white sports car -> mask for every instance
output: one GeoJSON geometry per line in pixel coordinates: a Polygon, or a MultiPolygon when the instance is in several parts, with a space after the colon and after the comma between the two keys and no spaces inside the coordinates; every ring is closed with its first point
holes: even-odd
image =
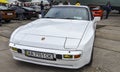
{"type": "Polygon", "coordinates": [[[63,5],[61,6],[53,6],[43,18],[36,20],[26,25],[20,27],[15,30],[11,36],[9,46],[11,47],[11,51],[15,60],[18,60],[33,63],[43,65],[59,67],[75,69],[82,67],[87,64],[90,64],[92,61],[93,45],[95,36],[96,24],[96,18],[93,17],[88,7],[86,6],[63,5]]]}

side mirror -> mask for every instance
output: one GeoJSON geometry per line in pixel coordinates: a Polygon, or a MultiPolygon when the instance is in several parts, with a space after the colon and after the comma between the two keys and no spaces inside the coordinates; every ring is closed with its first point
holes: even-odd
{"type": "Polygon", "coordinates": [[[94,17],[94,21],[96,22],[101,20],[101,17],[94,17]]]}
{"type": "Polygon", "coordinates": [[[39,18],[42,18],[42,16],[43,15],[39,14],[39,18]]]}

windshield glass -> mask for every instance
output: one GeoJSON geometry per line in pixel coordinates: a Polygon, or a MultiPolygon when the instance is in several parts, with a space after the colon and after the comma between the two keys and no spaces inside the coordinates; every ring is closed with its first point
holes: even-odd
{"type": "Polygon", "coordinates": [[[4,6],[0,6],[0,10],[7,10],[8,8],[4,6]]]}
{"type": "Polygon", "coordinates": [[[45,16],[44,18],[54,18],[67,19],[71,19],[84,20],[89,20],[88,12],[86,8],[72,7],[55,7],[51,8],[45,16]]]}

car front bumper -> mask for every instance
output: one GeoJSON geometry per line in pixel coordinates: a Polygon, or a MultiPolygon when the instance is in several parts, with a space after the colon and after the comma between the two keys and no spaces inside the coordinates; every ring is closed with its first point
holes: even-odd
{"type": "Polygon", "coordinates": [[[22,53],[19,53],[11,49],[10,49],[13,55],[13,58],[16,60],[24,61],[27,62],[41,65],[45,65],[49,66],[60,67],[64,68],[77,69],[82,67],[87,64],[86,59],[85,61],[84,55],[82,55],[83,54],[82,51],[71,51],[71,52],[67,50],[57,50],[49,49],[39,48],[26,46],[14,44],[12,43],[10,43],[9,46],[12,47],[17,48],[22,50],[22,53]],[[25,54],[25,50],[35,51],[40,52],[53,53],[54,55],[59,54],[59,55],[70,54],[70,55],[81,54],[81,56],[79,57],[81,58],[73,59],[75,58],[69,59],[65,59],[65,58],[53,60],[48,60],[36,58],[26,56],[25,54]]]}

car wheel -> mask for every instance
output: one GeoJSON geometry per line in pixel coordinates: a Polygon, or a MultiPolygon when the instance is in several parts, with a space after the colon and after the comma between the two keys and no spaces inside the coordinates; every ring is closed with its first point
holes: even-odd
{"type": "Polygon", "coordinates": [[[119,12],[118,14],[120,14],[120,9],[119,12]]]}
{"type": "Polygon", "coordinates": [[[101,17],[101,21],[103,18],[103,14],[101,17]]]}
{"type": "Polygon", "coordinates": [[[5,22],[7,22],[8,23],[12,21],[10,20],[5,20],[5,22]]]}
{"type": "Polygon", "coordinates": [[[25,17],[25,18],[29,20],[32,18],[30,15],[27,14],[23,16],[25,17]]]}
{"type": "Polygon", "coordinates": [[[30,18],[32,17],[27,17],[28,20],[32,19],[30,18]]]}
{"type": "Polygon", "coordinates": [[[20,20],[24,20],[24,15],[20,14],[19,16],[18,14],[18,19],[20,20]]]}

